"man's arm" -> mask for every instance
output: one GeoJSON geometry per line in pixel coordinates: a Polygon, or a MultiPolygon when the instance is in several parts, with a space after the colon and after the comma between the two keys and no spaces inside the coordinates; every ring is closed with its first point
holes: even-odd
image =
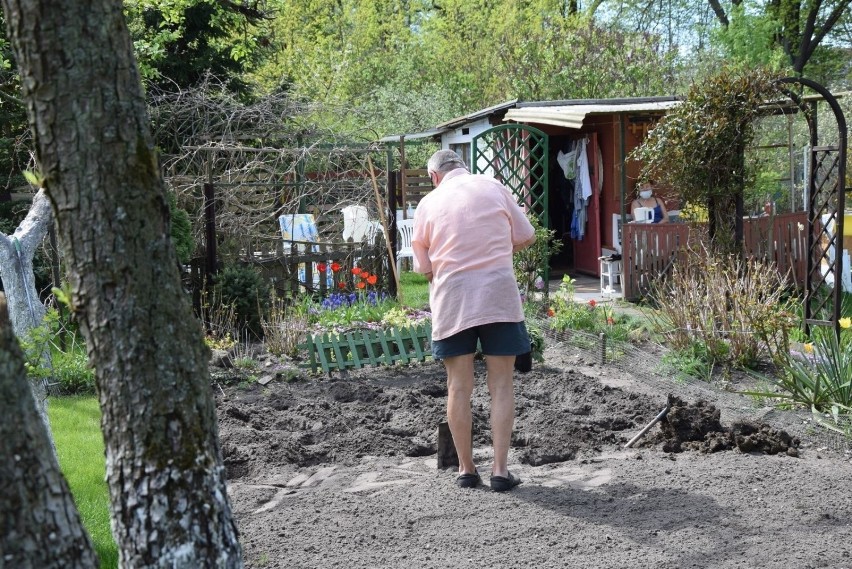
{"type": "Polygon", "coordinates": [[[534,234],[530,239],[517,245],[513,246],[512,252],[515,253],[524,249],[530,246],[536,242],[536,238],[534,234]]]}

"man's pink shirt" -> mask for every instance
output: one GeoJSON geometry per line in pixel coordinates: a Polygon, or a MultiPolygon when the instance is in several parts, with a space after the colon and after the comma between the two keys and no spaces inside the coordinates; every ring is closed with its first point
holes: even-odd
{"type": "Polygon", "coordinates": [[[512,247],[529,241],[534,235],[534,229],[522,209],[504,186],[491,177],[471,174],[462,168],[447,173],[438,187],[422,199],[415,212],[413,237],[414,271],[421,273],[434,273],[430,289],[430,306],[432,313],[432,340],[444,339],[470,327],[497,322],[521,322],[524,318],[517,282],[514,275],[512,247]]]}

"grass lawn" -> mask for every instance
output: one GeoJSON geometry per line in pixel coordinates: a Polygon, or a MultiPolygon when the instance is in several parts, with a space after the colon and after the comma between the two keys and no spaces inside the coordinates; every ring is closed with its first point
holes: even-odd
{"type": "Polygon", "coordinates": [[[50,398],[48,408],[52,432],[54,437],[61,469],[67,480],[82,520],[94,544],[102,569],[109,569],[118,567],[118,551],[110,531],[108,488],[105,479],[105,459],[103,439],[100,427],[100,412],[97,400],[94,396],[50,398]]]}
{"type": "MultiPolygon", "coordinates": [[[[92,539],[103,569],[112,569],[118,566],[118,551],[110,531],[108,488],[105,479],[105,461],[103,440],[100,428],[100,411],[96,397],[92,396],[50,398],[49,415],[61,469],[67,480],[84,524],[92,539]]],[[[423,275],[411,272],[405,272],[400,275],[404,305],[412,308],[421,309],[428,305],[428,283],[423,275]]]]}
{"type": "Polygon", "coordinates": [[[428,283],[424,275],[408,271],[400,273],[400,283],[402,291],[402,304],[411,308],[420,309],[424,308],[429,303],[429,292],[428,283]]]}

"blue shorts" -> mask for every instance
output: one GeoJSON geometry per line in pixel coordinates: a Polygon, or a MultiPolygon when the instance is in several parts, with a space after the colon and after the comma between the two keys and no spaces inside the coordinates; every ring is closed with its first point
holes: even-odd
{"type": "Polygon", "coordinates": [[[531,348],[530,339],[524,321],[519,322],[509,322],[493,323],[472,327],[457,333],[447,338],[432,341],[432,357],[437,360],[469,354],[477,353],[477,344],[481,345],[481,351],[484,355],[503,356],[516,356],[530,352],[531,348]]]}

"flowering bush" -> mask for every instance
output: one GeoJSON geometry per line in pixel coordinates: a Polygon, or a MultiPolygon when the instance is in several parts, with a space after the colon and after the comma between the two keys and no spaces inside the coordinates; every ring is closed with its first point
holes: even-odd
{"type": "Polygon", "coordinates": [[[606,335],[607,338],[619,341],[628,341],[638,334],[641,330],[630,317],[616,315],[612,306],[604,303],[599,303],[594,299],[584,302],[578,302],[575,298],[575,280],[565,274],[559,288],[552,296],[551,303],[546,312],[551,328],[557,331],[574,330],[606,335]]]}
{"type": "Polygon", "coordinates": [[[586,304],[582,304],[575,301],[575,280],[566,274],[563,278],[558,290],[552,297],[547,313],[551,317],[550,324],[552,328],[558,331],[575,330],[596,331],[598,326],[598,316],[595,312],[596,302],[593,300],[586,304]]]}
{"type": "MultiPolygon", "coordinates": [[[[351,270],[351,280],[342,279],[338,281],[338,291],[330,294],[318,304],[309,303],[306,308],[309,324],[332,329],[349,326],[374,324],[377,328],[386,312],[396,306],[396,301],[383,292],[370,289],[378,283],[378,277],[355,265],[351,270]]],[[[322,273],[329,269],[335,274],[343,269],[337,262],[329,264],[317,263],[317,269],[322,273]]]]}

